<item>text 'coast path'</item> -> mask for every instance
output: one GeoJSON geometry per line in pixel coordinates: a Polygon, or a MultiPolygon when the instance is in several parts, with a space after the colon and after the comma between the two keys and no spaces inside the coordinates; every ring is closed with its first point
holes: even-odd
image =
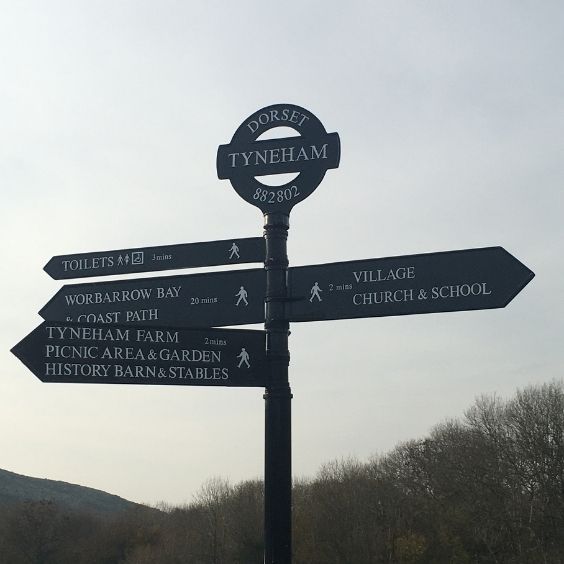
{"type": "Polygon", "coordinates": [[[261,268],[209,273],[79,284],[64,285],[40,311],[40,315],[47,321],[69,321],[81,323],[163,325],[174,327],[215,327],[260,323],[264,323],[265,272],[261,268]]]}

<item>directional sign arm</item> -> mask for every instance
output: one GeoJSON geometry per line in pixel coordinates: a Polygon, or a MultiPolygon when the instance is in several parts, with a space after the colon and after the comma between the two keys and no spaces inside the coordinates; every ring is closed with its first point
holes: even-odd
{"type": "Polygon", "coordinates": [[[264,238],[259,237],[194,243],[93,252],[54,256],[43,268],[53,279],[66,279],[134,273],[233,264],[264,262],[265,250],[264,238]]]}
{"type": "Polygon", "coordinates": [[[206,329],[182,329],[169,327],[77,324],[73,323],[44,322],[13,348],[11,352],[17,357],[43,382],[75,383],[222,386],[240,386],[264,387],[266,383],[265,331],[206,329]]]}
{"type": "Polygon", "coordinates": [[[262,268],[198,274],[144,278],[82,284],[70,284],[63,286],[39,312],[46,321],[113,324],[167,325],[177,327],[216,327],[260,323],[264,322],[265,273],[262,268]]]}
{"type": "Polygon", "coordinates": [[[389,316],[498,308],[505,307],[528,283],[535,274],[500,246],[487,248],[413,255],[290,268],[289,280],[291,291],[291,298],[288,306],[290,321],[311,321],[389,316]]]}

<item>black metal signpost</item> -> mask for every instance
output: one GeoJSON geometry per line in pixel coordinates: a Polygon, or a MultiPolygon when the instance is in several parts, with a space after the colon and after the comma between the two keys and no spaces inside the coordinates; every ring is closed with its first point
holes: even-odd
{"type": "Polygon", "coordinates": [[[167,327],[83,324],[44,322],[11,350],[42,382],[124,384],[177,385],[265,387],[265,335],[263,331],[228,329],[180,329],[167,327]]]}
{"type": "Polygon", "coordinates": [[[220,146],[217,155],[217,169],[219,178],[228,178],[237,192],[243,199],[262,210],[264,217],[264,232],[266,243],[266,295],[265,326],[267,338],[267,355],[270,372],[264,397],[265,403],[265,564],[285,564],[291,562],[291,490],[292,486],[291,463],[291,391],[288,378],[289,354],[288,346],[289,324],[285,306],[288,298],[287,277],[288,264],[287,245],[290,212],[294,205],[309,196],[319,185],[328,169],[338,167],[340,158],[340,141],[337,133],[328,134],[319,120],[310,112],[301,107],[288,104],[278,104],[262,109],[248,117],[236,131],[229,145],[220,146]],[[294,128],[301,136],[257,142],[258,137],[268,130],[281,126],[294,128]],[[266,186],[254,176],[297,172],[298,176],[288,183],[280,186],[266,186]]]}
{"type": "Polygon", "coordinates": [[[239,195],[264,213],[264,237],[59,256],[52,258],[44,269],[55,279],[75,278],[262,261],[265,269],[256,269],[66,285],[39,312],[46,321],[11,350],[43,382],[111,383],[265,387],[265,564],[290,564],[292,557],[291,524],[291,390],[288,377],[289,355],[289,322],[402,315],[505,307],[533,277],[534,273],[501,247],[494,247],[362,260],[288,268],[287,243],[290,210],[318,187],[328,169],[339,167],[340,143],[338,133],[329,133],[309,110],[290,104],[276,104],[255,112],[240,125],[229,144],[218,147],[217,172],[220,179],[229,179],[239,195]],[[263,185],[256,176],[296,172],[296,178],[280,186],[263,185]],[[292,127],[298,136],[276,139],[258,140],[263,133],[275,127],[292,127]],[[201,328],[264,322],[265,331],[201,328]]]}
{"type": "Polygon", "coordinates": [[[263,238],[255,237],[207,242],[138,248],[55,256],[45,265],[44,269],[54,280],[135,273],[175,269],[258,262],[263,263],[265,255],[265,244],[263,238]]]}

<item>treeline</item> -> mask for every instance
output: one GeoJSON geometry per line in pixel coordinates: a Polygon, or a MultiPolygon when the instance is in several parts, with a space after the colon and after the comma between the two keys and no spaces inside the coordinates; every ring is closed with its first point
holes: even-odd
{"type": "MultiPolygon", "coordinates": [[[[510,400],[481,396],[461,419],[441,423],[425,438],[401,444],[392,451],[363,463],[355,460],[333,462],[324,466],[315,478],[297,481],[294,487],[294,563],[303,564],[447,563],[564,564],[564,388],[561,382],[522,389],[510,400]]],[[[204,484],[189,506],[132,511],[110,519],[69,512],[48,502],[30,503],[5,508],[0,514],[0,561],[15,564],[256,564],[263,562],[262,525],[263,489],[260,481],[249,481],[234,486],[222,479],[214,479],[204,484]]]]}

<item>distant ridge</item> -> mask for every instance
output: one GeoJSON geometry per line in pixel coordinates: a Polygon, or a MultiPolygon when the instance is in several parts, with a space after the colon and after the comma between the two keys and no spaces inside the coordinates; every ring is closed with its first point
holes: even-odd
{"type": "Polygon", "coordinates": [[[112,514],[122,512],[131,509],[145,507],[100,490],[59,481],[29,477],[0,469],[0,507],[22,502],[47,500],[52,501],[64,508],[82,512],[91,512],[105,514],[112,514]]]}

